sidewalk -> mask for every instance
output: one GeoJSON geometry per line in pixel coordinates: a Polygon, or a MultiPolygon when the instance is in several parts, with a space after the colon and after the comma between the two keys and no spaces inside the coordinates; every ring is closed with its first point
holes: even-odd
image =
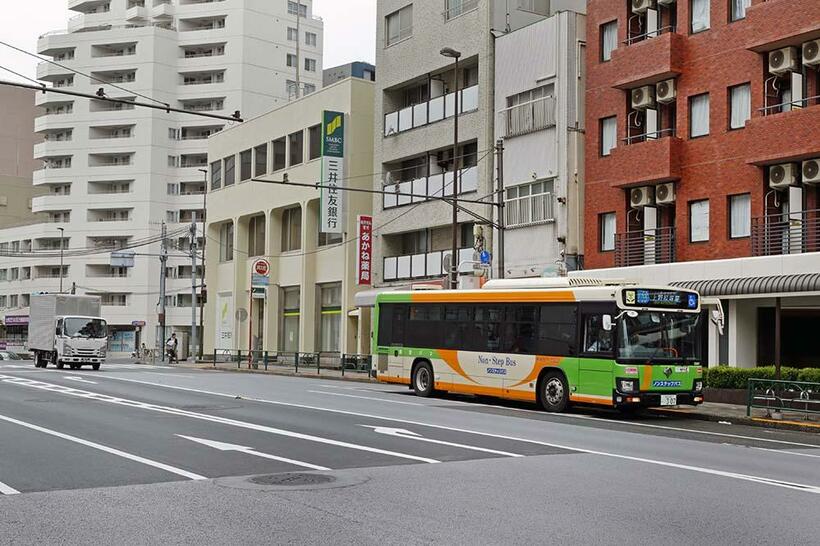
{"type": "Polygon", "coordinates": [[[262,363],[257,364],[255,368],[248,366],[248,361],[243,361],[238,367],[236,362],[219,362],[214,366],[213,361],[199,361],[195,363],[184,361],[174,365],[175,367],[192,368],[207,370],[238,372],[312,378],[318,378],[362,382],[374,382],[367,372],[346,369],[343,373],[340,369],[322,368],[318,371],[316,367],[299,366],[298,372],[293,366],[269,365],[267,371],[262,363]]]}

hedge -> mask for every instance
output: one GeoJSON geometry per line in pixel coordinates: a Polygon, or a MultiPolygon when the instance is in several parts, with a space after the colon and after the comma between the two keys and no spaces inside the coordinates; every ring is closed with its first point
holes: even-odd
{"type": "MultiPolygon", "coordinates": [[[[775,366],[768,366],[752,368],[737,368],[726,366],[713,367],[715,368],[704,369],[705,386],[710,388],[747,389],[748,379],[776,379],[775,366]]],[[[803,381],[820,383],[820,368],[808,368],[802,369],[786,367],[781,367],[781,379],[789,381],[803,381]]]]}

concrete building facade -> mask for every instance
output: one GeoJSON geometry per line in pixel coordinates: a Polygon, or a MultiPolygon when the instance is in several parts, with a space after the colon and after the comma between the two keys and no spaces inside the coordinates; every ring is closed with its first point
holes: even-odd
{"type": "Polygon", "coordinates": [[[325,69],[323,73],[323,85],[327,86],[339,81],[352,77],[364,79],[370,81],[376,81],[376,70],[375,66],[369,63],[358,61],[325,69]]]}

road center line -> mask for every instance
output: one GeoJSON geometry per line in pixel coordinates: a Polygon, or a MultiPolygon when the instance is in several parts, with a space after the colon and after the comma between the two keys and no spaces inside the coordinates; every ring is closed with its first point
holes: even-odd
{"type": "Polygon", "coordinates": [[[133,461],[153,467],[194,480],[204,480],[208,478],[182,469],[135,455],[113,448],[49,429],[40,426],[15,419],[6,416],[0,415],[1,420],[53,436],[76,443],[133,461]]]}
{"type": "Polygon", "coordinates": [[[0,494],[6,495],[10,495],[19,494],[20,492],[8,485],[2,482],[0,482],[0,494]]]}
{"type": "Polygon", "coordinates": [[[308,390],[307,392],[311,393],[320,394],[331,396],[337,396],[351,398],[362,399],[382,402],[405,405],[420,406],[426,406],[424,404],[402,401],[391,400],[373,397],[328,392],[322,391],[308,390]]]}

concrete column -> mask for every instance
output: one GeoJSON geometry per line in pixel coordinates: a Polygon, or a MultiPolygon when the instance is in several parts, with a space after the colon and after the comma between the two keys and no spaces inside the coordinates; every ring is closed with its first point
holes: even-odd
{"type": "Polygon", "coordinates": [[[300,338],[300,352],[312,352],[317,350],[316,338],[317,330],[317,310],[315,253],[318,243],[319,204],[318,200],[302,202],[302,261],[301,291],[300,338]]]}
{"type": "Polygon", "coordinates": [[[280,307],[280,263],[278,256],[281,252],[281,215],[276,215],[274,211],[268,210],[266,214],[265,239],[265,253],[271,265],[270,284],[268,288],[265,313],[266,319],[264,349],[270,351],[277,351],[279,347],[280,327],[279,328],[281,314],[280,307]]]}

